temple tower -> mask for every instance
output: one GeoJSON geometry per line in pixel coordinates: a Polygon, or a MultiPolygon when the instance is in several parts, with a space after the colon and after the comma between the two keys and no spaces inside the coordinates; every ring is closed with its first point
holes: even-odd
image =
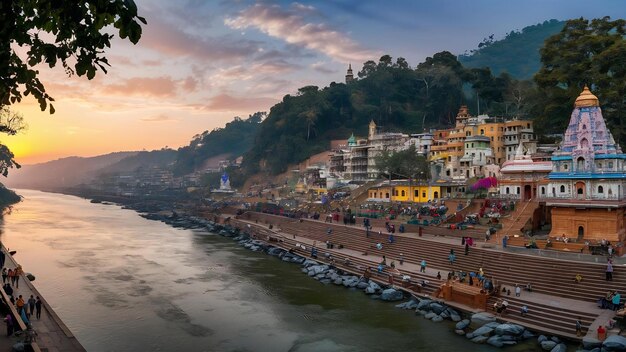
{"type": "Polygon", "coordinates": [[[351,83],[354,79],[353,72],[351,66],[351,64],[349,64],[349,69],[348,67],[347,73],[345,77],[345,83],[347,84],[351,83]]]}

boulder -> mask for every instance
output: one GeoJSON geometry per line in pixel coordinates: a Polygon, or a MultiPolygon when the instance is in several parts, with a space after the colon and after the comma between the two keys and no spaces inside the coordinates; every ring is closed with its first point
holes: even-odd
{"type": "Polygon", "coordinates": [[[461,320],[461,316],[457,314],[452,314],[451,313],[450,318],[453,322],[460,322],[461,320]]]}
{"type": "Polygon", "coordinates": [[[515,324],[501,324],[496,327],[495,331],[496,335],[500,336],[505,335],[512,335],[517,336],[522,335],[525,330],[525,328],[519,325],[515,324]]]}
{"type": "Polygon", "coordinates": [[[342,285],[343,283],[343,279],[340,277],[338,277],[332,282],[336,285],[342,285]]]}
{"type": "Polygon", "coordinates": [[[324,273],[320,273],[320,274],[315,275],[315,277],[313,277],[317,280],[319,280],[327,277],[326,276],[324,273]]]}
{"type": "Polygon", "coordinates": [[[365,289],[370,286],[365,282],[361,281],[357,283],[356,287],[359,289],[365,289]]]}
{"type": "Polygon", "coordinates": [[[382,289],[381,288],[380,285],[379,285],[375,282],[374,281],[370,281],[369,284],[369,286],[373,288],[373,289],[377,291],[382,289]]]}
{"type": "Polygon", "coordinates": [[[409,300],[404,308],[404,309],[408,310],[412,310],[417,308],[417,302],[414,300],[409,300]]]}
{"type": "Polygon", "coordinates": [[[539,335],[537,341],[539,344],[543,342],[544,341],[548,340],[548,338],[544,335],[539,335]]]}
{"type": "Polygon", "coordinates": [[[423,310],[418,310],[420,309],[416,310],[416,315],[421,315],[423,316],[429,313],[430,312],[423,310]]]}
{"type": "Polygon", "coordinates": [[[488,342],[488,337],[484,336],[476,336],[471,339],[471,341],[475,343],[479,343],[481,344],[486,342],[487,340],[488,342]]]}
{"type": "Polygon", "coordinates": [[[431,319],[433,322],[440,322],[444,320],[444,318],[439,315],[437,315],[435,316],[431,319]]]}
{"type": "Polygon", "coordinates": [[[626,337],[621,336],[617,335],[611,335],[605,339],[602,345],[603,349],[605,349],[608,351],[626,351],[626,337]]]}
{"type": "Polygon", "coordinates": [[[439,316],[443,318],[444,319],[450,318],[449,317],[449,316],[447,312],[448,311],[444,311],[440,313],[439,316]]]}
{"type": "Polygon", "coordinates": [[[392,288],[391,288],[384,290],[381,295],[381,299],[385,301],[396,301],[401,300],[405,297],[404,296],[403,292],[392,288]]]}
{"type": "Polygon", "coordinates": [[[472,315],[471,319],[471,323],[474,325],[479,327],[491,322],[494,322],[496,319],[492,314],[484,312],[480,312],[482,313],[476,313],[472,315]]]}
{"type": "Polygon", "coordinates": [[[491,322],[484,325],[483,326],[489,327],[493,329],[495,329],[500,325],[502,325],[496,321],[493,322],[491,322]]]}
{"type": "Polygon", "coordinates": [[[550,340],[556,342],[557,344],[561,343],[561,341],[557,336],[554,336],[550,337],[550,340]]]}
{"type": "Polygon", "coordinates": [[[553,352],[567,352],[567,346],[563,343],[559,343],[550,351],[553,352]]]}
{"type": "Polygon", "coordinates": [[[557,344],[557,343],[551,340],[546,340],[540,343],[541,347],[544,351],[551,351],[557,344]]]}
{"type": "Polygon", "coordinates": [[[320,280],[319,279],[320,283],[326,284],[330,284],[331,282],[331,280],[327,278],[325,278],[320,280]]]}
{"type": "Polygon", "coordinates": [[[527,330],[526,329],[522,335],[522,339],[527,339],[531,338],[535,336],[531,331],[527,330]]]}
{"type": "Polygon", "coordinates": [[[587,336],[584,336],[582,340],[582,344],[584,349],[587,350],[593,350],[591,349],[602,347],[602,341],[599,340],[595,338],[587,336]]]}
{"type": "Polygon", "coordinates": [[[307,259],[301,264],[305,267],[309,267],[315,265],[319,265],[316,261],[308,259],[307,259]]]}
{"type": "MultiPolygon", "coordinates": [[[[312,271],[315,273],[312,275],[316,275],[320,273],[326,272],[329,268],[329,266],[327,265],[313,265],[308,268],[310,273],[312,271]]],[[[311,274],[310,276],[312,276],[311,274]]]]}
{"type": "Polygon", "coordinates": [[[438,316],[433,312],[428,312],[428,313],[424,315],[424,318],[429,320],[436,316],[438,316]]]}
{"type": "Polygon", "coordinates": [[[491,335],[491,334],[494,330],[493,328],[485,326],[483,326],[473,331],[474,336],[478,336],[480,335],[487,336],[491,335]]]}
{"type": "Polygon", "coordinates": [[[421,300],[417,305],[417,309],[422,310],[423,310],[427,309],[432,302],[431,300],[423,299],[425,300],[421,300]]]}
{"type": "Polygon", "coordinates": [[[467,319],[465,319],[458,322],[455,327],[458,330],[463,330],[469,326],[470,325],[470,321],[467,319]]]}
{"type": "Polygon", "coordinates": [[[437,302],[432,302],[429,306],[430,310],[434,312],[439,315],[440,314],[447,309],[447,307],[437,302]]]}
{"type": "Polygon", "coordinates": [[[495,347],[500,347],[504,346],[504,343],[502,341],[501,336],[496,336],[498,335],[490,337],[487,341],[487,344],[489,344],[495,347]]]}
{"type": "Polygon", "coordinates": [[[465,335],[465,334],[464,330],[457,330],[459,329],[455,330],[455,333],[459,335],[465,335]]]}

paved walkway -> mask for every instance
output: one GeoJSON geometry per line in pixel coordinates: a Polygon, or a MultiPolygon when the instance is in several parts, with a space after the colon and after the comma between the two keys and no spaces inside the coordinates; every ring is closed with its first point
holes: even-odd
{"type": "MultiPolygon", "coordinates": [[[[33,316],[31,322],[33,327],[37,333],[37,343],[42,351],[59,352],[63,352],[86,351],[83,347],[46,301],[43,296],[23,274],[19,281],[19,288],[13,287],[14,291],[13,296],[17,297],[21,294],[26,302],[31,295],[35,297],[39,296],[42,301],[42,313],[39,321],[33,316]]],[[[3,333],[0,333],[0,348],[4,351],[10,351],[10,348],[14,343],[21,340],[14,337],[6,337],[6,328],[3,333]],[[10,347],[5,350],[4,346],[10,347]]],[[[8,252],[2,244],[0,249],[6,254],[5,267],[15,269],[18,264],[15,260],[8,252]]],[[[27,267],[23,270],[27,273],[27,267]]]]}

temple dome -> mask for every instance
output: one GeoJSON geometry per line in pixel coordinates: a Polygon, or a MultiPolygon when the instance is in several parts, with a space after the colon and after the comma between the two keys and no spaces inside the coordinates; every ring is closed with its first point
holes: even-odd
{"type": "Polygon", "coordinates": [[[586,85],[581,93],[577,98],[575,102],[575,106],[576,108],[585,107],[599,107],[599,101],[597,97],[592,93],[591,92],[587,86],[586,85]]]}

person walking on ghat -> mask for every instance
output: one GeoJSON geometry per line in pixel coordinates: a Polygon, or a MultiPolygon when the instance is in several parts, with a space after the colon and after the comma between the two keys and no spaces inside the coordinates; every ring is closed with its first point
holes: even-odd
{"type": "Polygon", "coordinates": [[[2,270],[2,274],[3,284],[5,284],[8,276],[8,273],[6,268],[3,268],[2,270]]]}
{"type": "Polygon", "coordinates": [[[14,284],[14,273],[13,269],[9,268],[7,275],[8,275],[8,279],[9,283],[14,284]]]}
{"type": "Polygon", "coordinates": [[[32,316],[35,310],[36,301],[33,295],[30,295],[30,297],[27,302],[28,304],[29,312],[29,316],[32,316]]]}
{"type": "Polygon", "coordinates": [[[608,259],[607,263],[606,272],[605,271],[606,277],[606,281],[612,281],[613,267],[611,259],[608,259]]]}
{"type": "Polygon", "coordinates": [[[23,273],[23,271],[21,265],[18,265],[14,272],[15,282],[15,284],[14,284],[16,288],[19,288],[19,281],[20,277],[23,273]]]}
{"type": "Polygon", "coordinates": [[[39,320],[41,316],[42,301],[41,300],[39,296],[38,297],[37,295],[35,304],[36,314],[36,318],[39,320]]]}

